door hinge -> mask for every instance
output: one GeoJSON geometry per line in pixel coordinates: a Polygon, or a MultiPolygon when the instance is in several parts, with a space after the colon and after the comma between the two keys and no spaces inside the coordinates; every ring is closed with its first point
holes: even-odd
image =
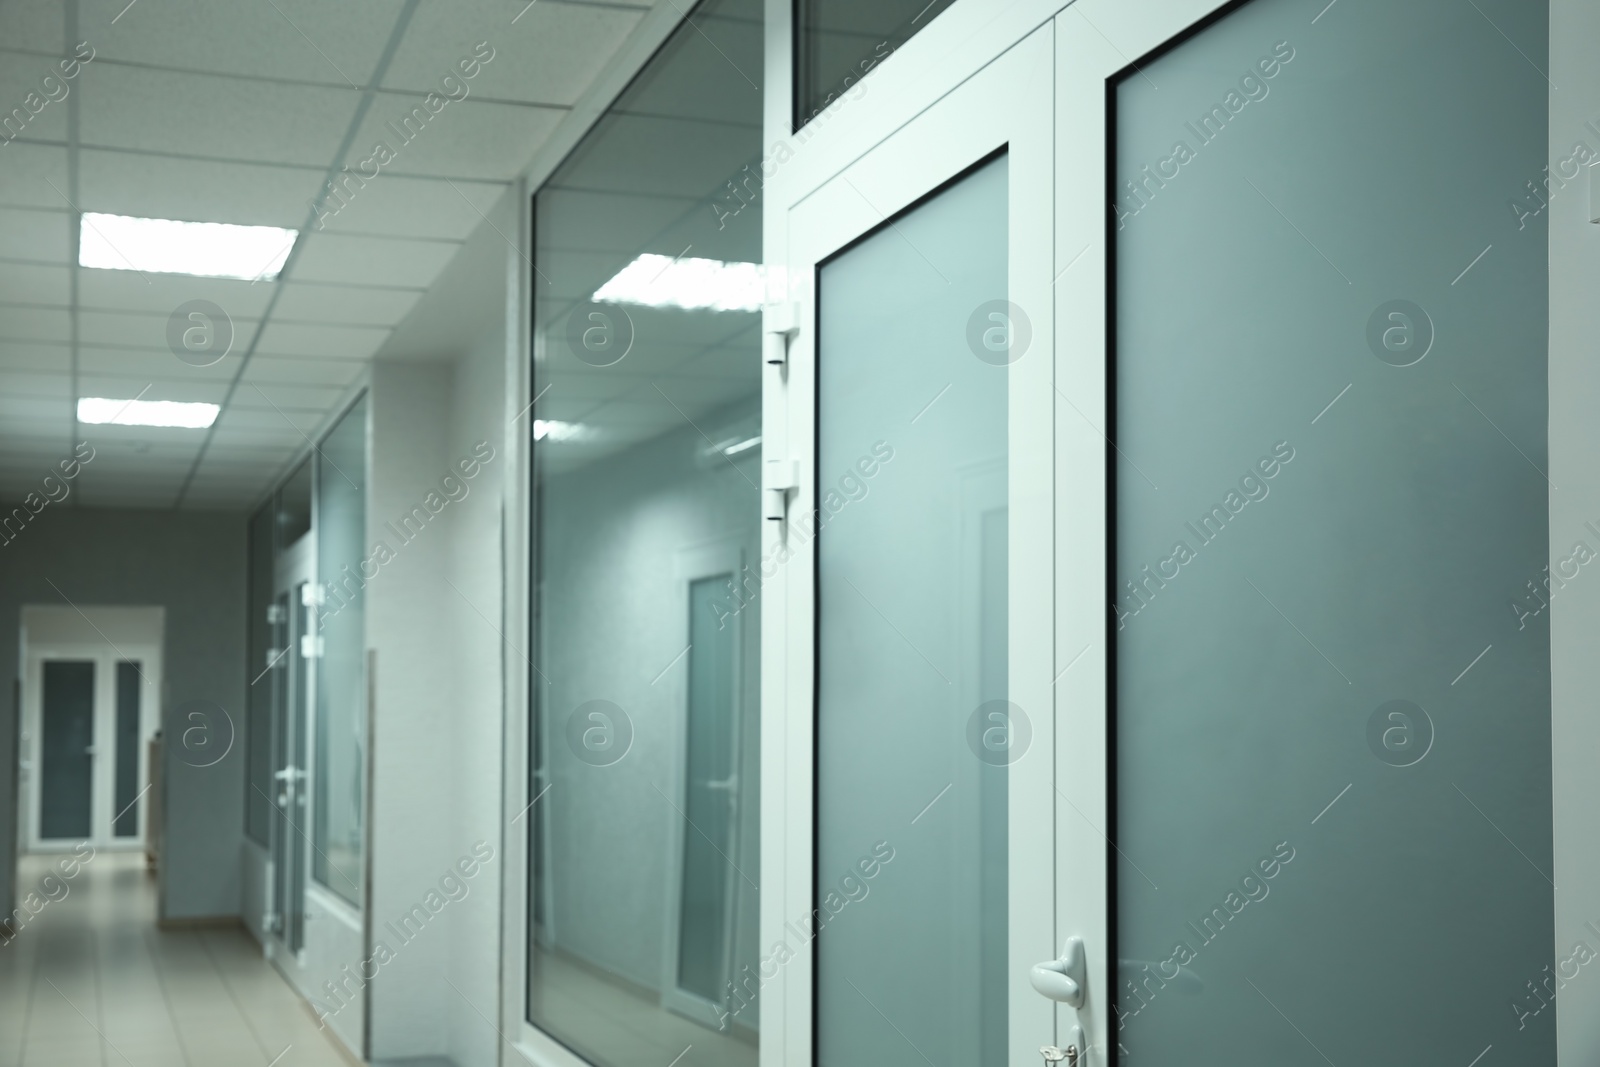
{"type": "Polygon", "coordinates": [[[315,607],[321,607],[325,602],[325,587],[319,583],[308,582],[301,586],[301,601],[304,606],[315,607]]]}
{"type": "Polygon", "coordinates": [[[302,658],[310,659],[319,658],[324,654],[324,640],[322,635],[314,634],[305,634],[300,637],[300,648],[302,658]]]}
{"type": "Polygon", "coordinates": [[[286,609],[281,604],[274,603],[267,606],[267,622],[270,624],[280,624],[288,621],[286,609]]]}
{"type": "Polygon", "coordinates": [[[767,460],[763,466],[763,483],[764,515],[766,519],[781,522],[786,520],[788,493],[798,488],[798,462],[794,460],[767,460]]]}
{"type": "Polygon", "coordinates": [[[784,302],[764,305],[764,359],[767,364],[781,366],[786,363],[789,340],[799,333],[801,318],[800,304],[793,302],[784,302]]]}

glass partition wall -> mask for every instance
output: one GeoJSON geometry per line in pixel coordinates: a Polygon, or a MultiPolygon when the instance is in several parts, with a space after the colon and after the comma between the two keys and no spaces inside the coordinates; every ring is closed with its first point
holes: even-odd
{"type": "Polygon", "coordinates": [[[698,5],[535,198],[534,503],[535,624],[530,796],[543,796],[530,820],[529,1021],[585,1058],[600,1065],[673,1062],[692,1043],[696,1062],[756,1064],[760,541],[761,243],[762,4],[756,0],[714,0],[698,5]]]}
{"type": "Polygon", "coordinates": [[[312,873],[316,880],[351,904],[360,906],[366,739],[365,606],[361,568],[364,559],[367,426],[367,401],[364,397],[351,407],[324,439],[316,454],[316,520],[317,570],[323,598],[317,616],[316,719],[312,873]]]}

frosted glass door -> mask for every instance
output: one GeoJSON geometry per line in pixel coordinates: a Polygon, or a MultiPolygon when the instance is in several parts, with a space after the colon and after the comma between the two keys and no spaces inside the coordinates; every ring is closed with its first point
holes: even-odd
{"type": "Polygon", "coordinates": [[[1007,698],[1006,536],[1007,370],[1004,360],[986,361],[964,342],[972,308],[1004,305],[1007,289],[1007,159],[989,162],[821,267],[818,293],[818,476],[830,486],[817,521],[817,898],[830,918],[817,940],[817,1063],[833,1067],[926,1061],[939,1067],[1007,1063],[1007,773],[1025,747],[1007,698]]]}
{"type": "Polygon", "coordinates": [[[1547,164],[1546,5],[1515,0],[1313,3],[1253,0],[1127,70],[1111,87],[1113,351],[1112,499],[1114,1026],[1107,1042],[1125,1065],[1554,1064],[1549,632],[1544,610],[1547,552],[1546,233],[1534,186],[1547,164]]]}

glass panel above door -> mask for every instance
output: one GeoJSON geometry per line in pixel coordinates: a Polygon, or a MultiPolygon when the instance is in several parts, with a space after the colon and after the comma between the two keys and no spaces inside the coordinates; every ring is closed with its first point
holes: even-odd
{"type": "Polygon", "coordinates": [[[1114,86],[1115,517],[1113,569],[1115,894],[1119,1063],[1209,1062],[1277,1064],[1460,1062],[1554,1064],[1551,788],[1546,427],[1546,221],[1529,193],[1546,172],[1547,5],[1504,0],[1315,4],[1254,0],[1124,74],[1114,86]]]}
{"type": "Polygon", "coordinates": [[[926,26],[955,0],[795,0],[794,66],[795,72],[793,128],[798,131],[834,102],[847,95],[866,73],[926,26]]]}

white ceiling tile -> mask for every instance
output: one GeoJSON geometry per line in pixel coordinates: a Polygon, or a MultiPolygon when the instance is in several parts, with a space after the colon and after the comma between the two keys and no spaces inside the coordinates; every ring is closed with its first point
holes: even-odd
{"type": "Polygon", "coordinates": [[[0,422],[6,425],[9,430],[16,431],[21,423],[52,423],[65,427],[72,416],[72,404],[65,398],[18,397],[0,394],[0,422]]]}
{"type": "MultiPolygon", "coordinates": [[[[80,396],[103,397],[116,399],[137,397],[145,401],[167,401],[221,403],[227,387],[225,382],[188,381],[165,379],[151,380],[134,376],[97,374],[80,374],[78,391],[80,396]]],[[[171,428],[176,431],[189,428],[171,428]]]]}
{"type": "Polygon", "coordinates": [[[19,306],[0,306],[0,337],[18,340],[66,341],[70,339],[70,314],[64,310],[19,306]]]}
{"type": "Polygon", "coordinates": [[[505,192],[506,184],[461,180],[453,181],[431,180],[381,173],[362,187],[350,186],[350,193],[342,202],[330,200],[318,216],[319,227],[335,233],[370,233],[465,240],[483,221],[487,213],[505,192]]]}
{"type": "Polygon", "coordinates": [[[321,358],[302,359],[273,356],[257,353],[245,368],[242,381],[246,383],[257,382],[264,383],[329,385],[346,387],[355,381],[367,365],[367,361],[321,358]]]}
{"type": "Polygon", "coordinates": [[[0,41],[4,41],[7,48],[62,54],[65,44],[65,6],[58,0],[9,0],[0,6],[0,41]]]}
{"type": "Polygon", "coordinates": [[[518,173],[566,114],[565,110],[513,104],[479,102],[471,99],[447,104],[438,114],[430,114],[421,96],[379,92],[360,127],[347,162],[352,170],[359,170],[381,142],[394,156],[383,170],[403,174],[509,181],[518,173]],[[407,116],[424,115],[406,126],[407,116]]]}
{"type": "Polygon", "coordinates": [[[284,417],[291,408],[312,409],[324,414],[345,394],[342,388],[264,383],[250,383],[236,392],[230,406],[269,411],[284,417]]]}
{"type": "Polygon", "coordinates": [[[66,211],[15,209],[0,209],[0,258],[44,262],[66,265],[75,258],[70,239],[70,216],[66,211]]]}
{"type": "Polygon", "coordinates": [[[79,370],[81,374],[103,375],[149,383],[160,381],[194,381],[227,384],[237,372],[240,356],[236,353],[211,366],[197,367],[181,361],[168,352],[131,349],[116,347],[82,346],[79,352],[79,370]]]}
{"type": "MultiPolygon", "coordinates": [[[[81,343],[103,346],[139,348],[161,351],[172,351],[168,336],[170,312],[145,314],[81,310],[78,315],[79,335],[81,343]]],[[[243,353],[256,326],[255,320],[236,318],[230,316],[233,332],[232,353],[243,353]]],[[[180,362],[174,353],[175,362],[180,362]]]]}
{"type": "Polygon", "coordinates": [[[459,243],[412,240],[397,240],[318,233],[304,236],[301,253],[292,267],[292,278],[297,281],[328,281],[357,285],[387,285],[425,288],[430,285],[460,247],[459,243]]]}
{"type": "Polygon", "coordinates": [[[150,274],[118,270],[84,269],[79,272],[79,307],[88,310],[128,311],[171,316],[180,306],[195,300],[206,300],[220,307],[234,326],[235,349],[249,340],[239,324],[249,325],[260,316],[273,291],[273,283],[169,274],[150,274]]]}
{"type": "Polygon", "coordinates": [[[6,103],[0,117],[7,120],[5,128],[8,138],[22,137],[31,140],[60,141],[66,139],[68,110],[65,99],[79,87],[73,82],[61,79],[57,58],[8,51],[0,59],[0,99],[6,103]]]}
{"type": "Polygon", "coordinates": [[[283,282],[283,291],[275,308],[275,317],[280,320],[378,325],[394,325],[399,323],[422,295],[422,289],[399,289],[283,282]]]}
{"type": "Polygon", "coordinates": [[[325,356],[346,359],[366,359],[376,352],[392,331],[388,328],[319,324],[298,324],[273,321],[266,326],[257,348],[262,353],[292,356],[325,356]]]}
{"type": "Polygon", "coordinates": [[[67,398],[71,391],[71,379],[69,375],[22,372],[6,370],[0,370],[0,395],[67,398]]]}
{"type": "MultiPolygon", "coordinates": [[[[3,149],[3,164],[0,168],[0,205],[67,209],[67,149],[63,146],[32,144],[20,140],[7,143],[3,149]]],[[[0,4],[0,13],[6,8],[0,4]]]]}
{"type": "MultiPolygon", "coordinates": [[[[211,0],[161,0],[132,10],[117,22],[116,32],[99,34],[95,41],[100,57],[149,65],[337,84],[366,84],[403,5],[397,0],[343,0],[332,4],[319,0],[274,0],[269,4],[241,3],[219,4],[211,0]]],[[[107,25],[127,4],[127,0],[82,0],[84,25],[107,25]]]]}
{"type": "Polygon", "coordinates": [[[642,17],[642,11],[595,6],[512,3],[507,0],[423,0],[385,78],[384,87],[461,94],[455,84],[464,84],[471,95],[530,102],[571,105],[604,67],[642,17]],[[462,80],[463,60],[476,76],[462,80]],[[446,75],[453,75],[458,81],[441,86],[446,75]]]}
{"type": "Polygon", "coordinates": [[[70,373],[71,365],[71,351],[69,346],[62,344],[41,344],[0,340],[0,369],[31,372],[70,373]]]}
{"type": "Polygon", "coordinates": [[[355,90],[284,84],[139,68],[92,64],[82,72],[81,141],[85,146],[105,146],[253,161],[326,165],[342,141],[360,97],[355,90]]]}
{"type": "MultiPolygon", "coordinates": [[[[223,411],[215,425],[214,440],[219,442],[248,440],[252,442],[275,441],[287,444],[295,442],[305,443],[304,433],[314,432],[328,415],[327,409],[318,408],[312,409],[285,407],[274,409],[264,404],[257,408],[248,408],[233,404],[223,411]]],[[[235,395],[241,397],[247,390],[235,395]]]]}
{"type": "Polygon", "coordinates": [[[85,149],[80,154],[80,189],[77,202],[83,210],[144,217],[300,228],[310,215],[310,203],[323,185],[327,165],[297,167],[191,160],[142,153],[85,149]]]}
{"type": "Polygon", "coordinates": [[[0,262],[0,303],[31,303],[61,306],[68,306],[70,301],[69,268],[61,267],[0,262]]]}

